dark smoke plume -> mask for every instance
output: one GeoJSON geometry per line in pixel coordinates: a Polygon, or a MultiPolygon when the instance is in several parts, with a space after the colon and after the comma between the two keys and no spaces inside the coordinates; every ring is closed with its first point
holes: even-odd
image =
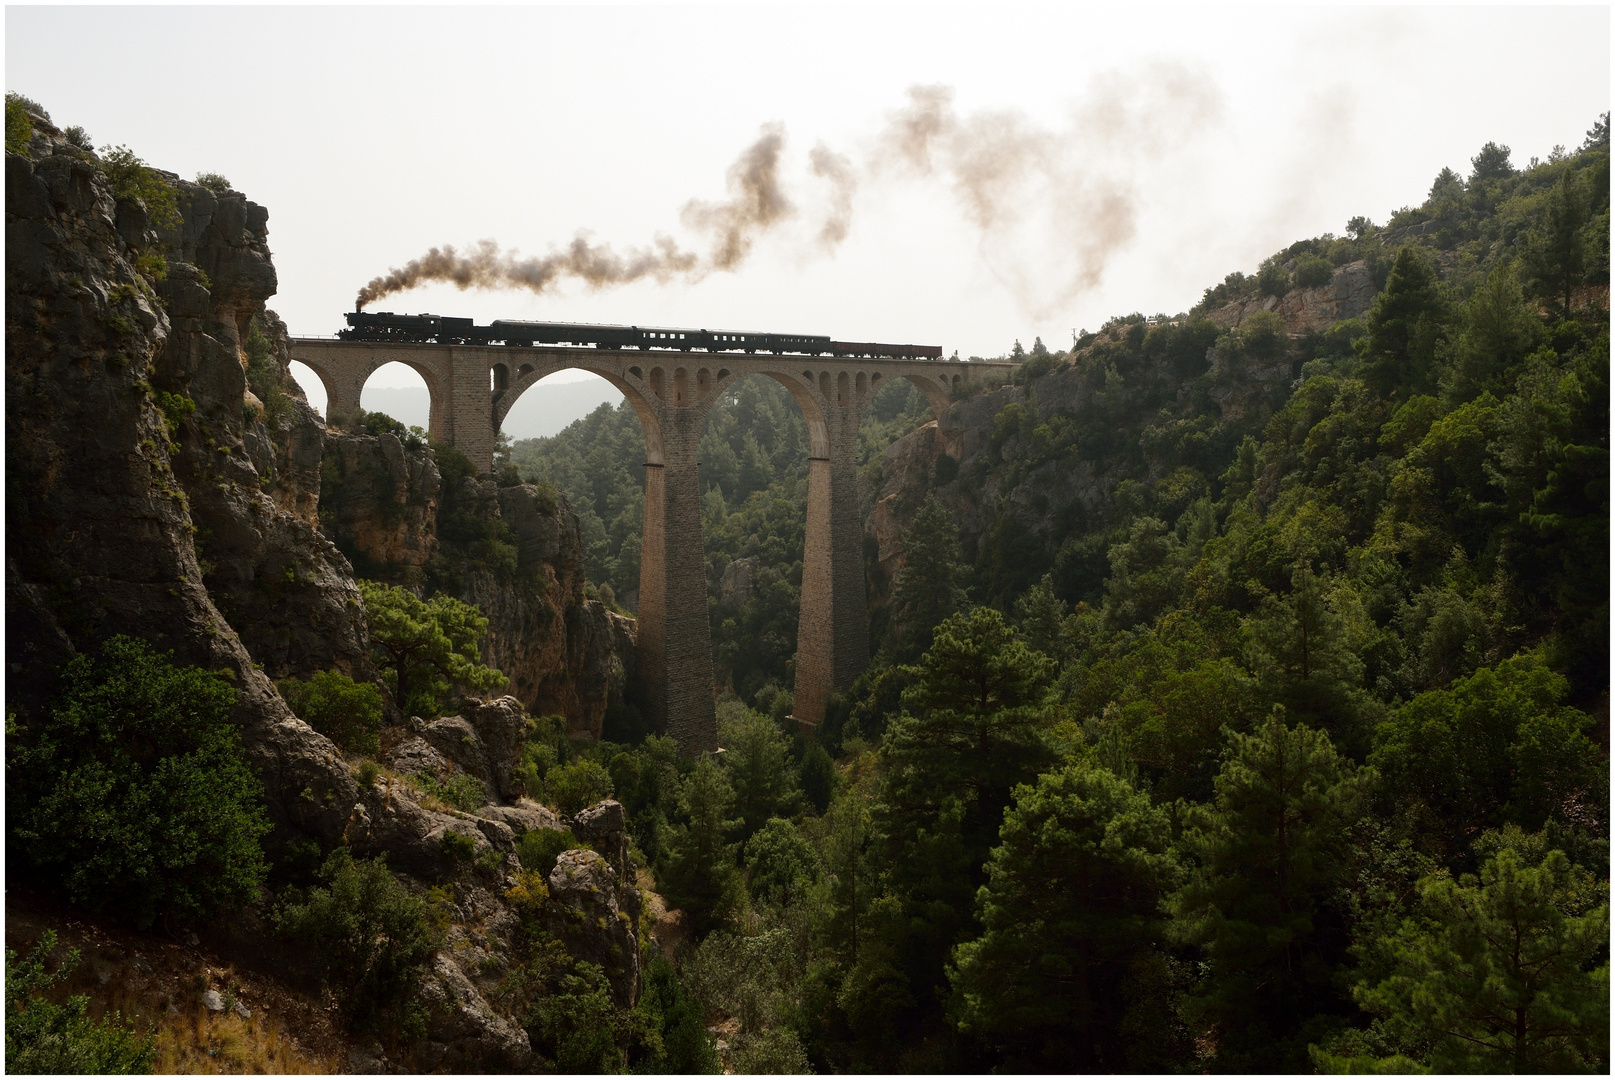
{"type": "Polygon", "coordinates": [[[720,203],[708,203],[692,199],[681,211],[681,219],[688,228],[714,235],[714,245],[708,261],[711,269],[728,271],[737,268],[749,254],[755,237],[792,214],[795,208],[785,194],[779,175],[779,163],[784,144],[784,131],[780,124],[764,126],[762,137],[742,154],[729,170],[727,179],[732,198],[720,203]]]}
{"type": "MultiPolygon", "coordinates": [[[[1029,312],[1042,317],[1099,284],[1111,259],[1129,243],[1138,229],[1141,169],[1160,169],[1179,148],[1219,120],[1222,101],[1208,77],[1184,66],[1159,61],[1133,73],[1111,72],[1096,77],[1062,129],[1050,130],[1017,110],[958,113],[952,88],[939,85],[911,87],[906,105],[892,114],[862,169],[820,142],[808,156],[812,174],[829,184],[828,212],[815,237],[819,250],[833,252],[849,234],[860,177],[936,177],[950,184],[963,216],[978,233],[981,258],[1029,312]]],[[[447,282],[464,288],[524,288],[541,295],[565,277],[597,289],[643,280],[696,282],[715,271],[735,271],[746,261],[758,239],[797,213],[780,174],[785,129],[771,123],[727,170],[728,199],[712,202],[691,199],[680,211],[683,225],[711,241],[702,256],[659,234],[650,247],[619,254],[581,233],[565,248],[541,257],[520,258],[485,240],[466,253],[440,247],[370,282],[358,295],[358,307],[425,282],[447,282]]]]}
{"type": "Polygon", "coordinates": [[[427,282],[449,282],[461,289],[519,287],[541,294],[562,277],[575,277],[594,289],[633,282],[648,277],[665,282],[677,276],[694,274],[700,264],[697,255],[681,250],[671,238],[658,235],[652,249],[632,249],[625,255],[618,255],[607,245],[593,245],[581,234],[564,250],[541,257],[518,258],[515,252],[502,252],[492,240],[479,241],[473,250],[462,254],[452,246],[430,249],[427,254],[370,281],[357,295],[356,310],[388,295],[427,282]]]}
{"type": "Polygon", "coordinates": [[[492,240],[483,240],[463,254],[451,246],[430,249],[427,254],[370,281],[356,296],[356,310],[392,294],[429,282],[450,283],[461,289],[523,288],[542,295],[562,278],[573,278],[596,290],[649,278],[664,283],[676,278],[696,282],[712,271],[735,271],[748,256],[756,238],[795,212],[779,177],[779,163],[785,140],[781,125],[765,125],[762,136],[741,154],[728,172],[729,200],[713,203],[691,200],[681,212],[685,226],[712,236],[712,249],[705,258],[683,249],[670,237],[658,235],[649,249],[632,249],[620,256],[607,245],[593,245],[582,232],[564,249],[539,257],[518,258],[516,251],[504,252],[492,240]]]}

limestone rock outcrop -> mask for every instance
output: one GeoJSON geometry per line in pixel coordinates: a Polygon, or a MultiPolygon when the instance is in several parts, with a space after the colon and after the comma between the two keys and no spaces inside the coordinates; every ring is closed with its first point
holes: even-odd
{"type": "MultiPolygon", "coordinates": [[[[7,153],[6,320],[8,524],[7,615],[12,706],[38,707],[57,665],[117,633],[138,635],[182,662],[228,673],[241,694],[235,711],[248,755],[262,775],[278,838],[300,833],[334,843],[341,835],[356,790],[337,748],[292,715],[207,584],[208,572],[303,574],[309,606],[333,619],[331,650],[362,666],[362,615],[353,623],[321,540],[267,496],[245,446],[245,377],[238,345],[243,327],[274,284],[261,232],[265,214],[238,196],[216,199],[208,225],[190,224],[191,243],[155,229],[143,203],[116,198],[95,157],[69,143],[50,124],[37,122],[27,156],[7,153]],[[156,281],[154,256],[173,251],[168,280],[156,281]],[[214,267],[202,280],[185,254],[214,267]]],[[[180,182],[182,211],[201,216],[205,201],[180,182]]]]}
{"type": "Polygon", "coordinates": [[[600,738],[607,710],[624,703],[636,680],[637,626],[634,619],[610,610],[597,600],[584,600],[566,609],[567,664],[574,677],[569,687],[561,685],[560,708],[540,711],[556,711],[568,717],[569,734],[600,738]]]}
{"type": "Polygon", "coordinates": [[[732,560],[725,566],[718,583],[718,604],[725,609],[737,610],[750,601],[760,563],[759,556],[747,556],[732,560]]]}
{"type": "Polygon", "coordinates": [[[583,596],[583,549],[577,519],[565,499],[532,485],[503,486],[467,475],[442,476],[428,447],[404,445],[395,435],[361,436],[333,432],[328,440],[326,478],[319,505],[322,523],[360,575],[413,588],[441,589],[477,608],[489,621],[483,658],[509,678],[507,688],[533,715],[558,714],[565,717],[570,735],[599,738],[608,708],[624,699],[633,674],[634,622],[583,596]],[[513,550],[514,567],[488,555],[502,544],[513,550]]]}
{"type": "Polygon", "coordinates": [[[552,496],[532,485],[501,487],[488,480],[461,479],[458,503],[503,523],[517,552],[515,574],[503,577],[480,565],[467,565],[457,576],[455,594],[482,610],[491,621],[484,651],[490,663],[510,677],[509,692],[522,700],[533,715],[558,714],[566,718],[569,735],[588,738],[600,738],[607,707],[624,693],[626,664],[618,650],[618,637],[602,604],[583,599],[583,548],[576,515],[561,495],[552,496]]]}
{"type": "Polygon", "coordinates": [[[556,812],[529,799],[522,798],[509,805],[488,805],[475,812],[477,817],[502,823],[509,827],[517,838],[526,833],[540,829],[560,830],[564,827],[556,812]]]}
{"type": "Polygon", "coordinates": [[[626,893],[632,889],[634,902],[638,899],[637,888],[621,882],[606,857],[585,848],[562,852],[548,879],[549,901],[545,908],[546,925],[573,957],[599,965],[605,973],[617,1003],[625,1008],[638,997],[640,979],[637,934],[637,905],[632,911],[625,905],[626,893]]]}
{"type": "Polygon", "coordinates": [[[424,774],[442,781],[454,773],[454,765],[420,734],[407,734],[399,742],[390,745],[384,738],[382,743],[383,749],[378,761],[404,775],[424,774]]]}
{"type": "Polygon", "coordinates": [[[487,798],[498,800],[499,796],[488,767],[488,757],[480,737],[475,728],[461,716],[439,718],[425,725],[419,737],[436,751],[442,759],[454,766],[454,771],[466,775],[482,786],[487,798]]]}
{"type": "Polygon", "coordinates": [[[278,284],[267,246],[267,210],[235,192],[219,194],[169,175],[180,213],[179,224],[157,230],[170,273],[157,287],[172,327],[150,375],[155,389],[195,403],[174,427],[170,449],[175,473],[189,495],[199,561],[210,597],[239,633],[250,654],[273,679],[334,668],[357,678],[374,679],[362,610],[348,564],[314,526],[322,425],[299,395],[286,367],[284,326],[263,306],[278,284]],[[248,391],[244,345],[254,318],[266,331],[283,405],[274,416],[245,408],[248,391]]]}
{"type": "Polygon", "coordinates": [[[267,492],[284,511],[318,529],[320,522],[318,514],[325,439],[325,423],[308,403],[299,384],[290,375],[289,331],[274,311],[265,310],[259,318],[277,369],[285,375],[281,387],[287,402],[280,417],[266,416],[260,403],[260,424],[249,427],[246,437],[247,448],[260,474],[273,478],[267,492]]]}
{"type": "Polygon", "coordinates": [[[341,837],[356,856],[371,858],[385,855],[390,869],[430,882],[449,880],[493,851],[508,853],[515,843],[507,828],[504,833],[485,831],[478,819],[465,815],[424,808],[409,785],[389,778],[382,778],[349,806],[341,837]]]}
{"type": "Polygon", "coordinates": [[[341,434],[326,439],[325,451],[326,468],[319,501],[319,516],[322,527],[353,565],[358,575],[418,585],[436,548],[435,518],[441,478],[432,454],[415,447],[409,453],[396,434],[386,433],[376,436],[341,434]]]}
{"type": "Polygon", "coordinates": [[[441,952],[433,956],[420,998],[428,1010],[426,1041],[416,1052],[417,1065],[425,1071],[447,1073],[493,1072],[525,1072],[533,1057],[528,1035],[521,1027],[494,1011],[459,965],[441,952]]]}
{"type": "Polygon", "coordinates": [[[405,738],[383,754],[384,763],[405,774],[424,773],[441,782],[456,774],[467,776],[481,785],[491,803],[515,799],[522,793],[517,778],[527,731],[527,716],[520,702],[508,696],[486,702],[467,698],[465,716],[441,717],[422,725],[419,732],[405,738]]]}
{"type": "Polygon", "coordinates": [[[1283,319],[1288,333],[1298,336],[1310,331],[1324,331],[1339,320],[1358,317],[1366,313],[1372,305],[1378,291],[1371,273],[1363,261],[1358,260],[1336,268],[1330,281],[1322,286],[1291,290],[1283,296],[1257,296],[1231,303],[1205,316],[1211,321],[1228,328],[1236,328],[1253,315],[1265,311],[1274,312],[1283,319]]]}
{"type": "Polygon", "coordinates": [[[466,716],[481,742],[491,788],[501,800],[513,800],[522,793],[517,778],[528,732],[527,715],[519,701],[510,695],[483,702],[470,699],[465,700],[466,716]]]}
{"type": "Polygon", "coordinates": [[[620,878],[626,879],[630,869],[625,809],[616,800],[606,799],[577,813],[569,823],[575,836],[606,858],[620,878]]]}

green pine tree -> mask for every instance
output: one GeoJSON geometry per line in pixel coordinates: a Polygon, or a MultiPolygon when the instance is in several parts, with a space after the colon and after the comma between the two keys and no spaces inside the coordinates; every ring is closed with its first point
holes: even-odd
{"type": "Polygon", "coordinates": [[[885,771],[873,816],[885,865],[886,913],[882,925],[899,936],[883,946],[903,958],[899,966],[916,1000],[941,992],[945,963],[956,943],[972,932],[970,907],[1015,785],[1031,782],[1055,761],[1045,736],[1051,720],[1044,702],[1056,665],[1027,646],[994,608],[979,608],[947,618],[936,630],[934,646],[909,673],[911,682],[903,696],[904,712],[892,722],[882,746],[885,771]]]}
{"type": "MultiPolygon", "coordinates": [[[[1554,850],[1535,867],[1507,846],[1485,862],[1478,877],[1435,874],[1420,883],[1421,918],[1405,920],[1385,947],[1393,956],[1394,973],[1375,984],[1362,983],[1354,991],[1359,1002],[1412,1045],[1429,1045],[1427,1066],[1438,1072],[1475,1073],[1609,1072],[1609,914],[1607,901],[1577,915],[1566,909],[1573,868],[1563,852],[1554,850]]],[[[1324,1061],[1330,1072],[1376,1063],[1356,1060],[1324,1061]]]]}
{"type": "Polygon", "coordinates": [[[1374,393],[1383,398],[1404,398],[1434,389],[1436,349],[1442,336],[1445,306],[1434,262],[1422,248],[1410,244],[1399,251],[1383,290],[1366,320],[1368,333],[1357,345],[1362,360],[1360,375],[1374,393]]]}
{"type": "Polygon", "coordinates": [[[906,658],[917,657],[930,647],[933,628],[966,603],[965,582],[968,570],[959,559],[959,530],[951,512],[933,495],[929,495],[902,536],[904,561],[893,596],[893,620],[899,636],[898,656],[906,658]]]}
{"type": "Polygon", "coordinates": [[[1063,633],[1063,625],[1070,608],[1055,592],[1052,575],[1046,574],[1016,602],[1014,609],[1017,625],[1031,647],[1050,657],[1061,658],[1067,651],[1063,633]]]}
{"type": "Polygon", "coordinates": [[[772,719],[750,710],[745,710],[720,724],[720,741],[724,747],[723,766],[735,795],[735,809],[743,823],[736,837],[743,843],[759,830],[772,817],[791,817],[798,809],[801,797],[794,770],[789,762],[787,742],[772,719]]]}
{"type": "Polygon", "coordinates": [[[1232,733],[1211,806],[1191,808],[1185,823],[1184,844],[1199,862],[1186,884],[1170,900],[1176,938],[1203,951],[1206,972],[1189,1003],[1191,1013],[1215,1036],[1217,1067],[1241,1071],[1298,1071],[1307,1067],[1305,1026],[1315,1015],[1344,1009],[1331,972],[1343,957],[1346,941],[1329,901],[1343,881],[1347,827],[1357,819],[1373,776],[1337,753],[1325,734],[1302,725],[1289,729],[1276,713],[1251,735],[1232,733]]]}
{"type": "Polygon", "coordinates": [[[1117,1072],[1130,1068],[1119,1031],[1127,1003],[1122,989],[1135,954],[1160,940],[1159,902],[1177,881],[1169,815],[1108,770],[1084,762],[1039,777],[1035,785],[1020,786],[987,866],[988,883],[978,893],[978,913],[985,932],[955,949],[952,978],[958,1026],[1006,1048],[1010,1067],[1032,1071],[1117,1072]]]}
{"type": "Polygon", "coordinates": [[[1582,230],[1587,220],[1586,199],[1571,170],[1567,168],[1561,172],[1558,182],[1546,193],[1541,216],[1526,238],[1526,261],[1530,276],[1539,296],[1558,301],[1562,318],[1569,319],[1573,292],[1582,281],[1586,268],[1586,248],[1582,230]]]}
{"type": "Polygon", "coordinates": [[[737,845],[727,840],[741,825],[741,819],[728,817],[734,806],[734,792],[724,772],[709,756],[701,758],[679,786],[678,808],[685,821],[667,828],[666,855],[657,873],[658,886],[672,903],[690,913],[697,933],[704,933],[723,921],[737,901],[740,883],[736,862],[737,845]]]}
{"type": "Polygon", "coordinates": [[[389,675],[396,703],[407,712],[437,715],[442,708],[451,706],[448,696],[456,686],[472,690],[493,690],[504,686],[507,680],[498,670],[482,664],[479,643],[487,630],[488,622],[474,607],[443,594],[424,601],[404,588],[360,580],[359,585],[369,623],[370,637],[376,662],[389,675]]]}
{"type": "Polygon", "coordinates": [[[1450,367],[1443,376],[1444,395],[1456,404],[1469,401],[1488,391],[1499,397],[1509,391],[1509,373],[1529,354],[1541,335],[1541,324],[1525,302],[1517,274],[1509,261],[1500,259],[1460,310],[1459,328],[1453,343],[1450,367]]]}

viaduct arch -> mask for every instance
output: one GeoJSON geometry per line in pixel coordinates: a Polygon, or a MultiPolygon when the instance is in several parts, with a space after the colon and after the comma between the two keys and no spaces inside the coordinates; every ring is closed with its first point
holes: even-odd
{"type": "Polygon", "coordinates": [[[1004,381],[1014,364],[717,352],[559,347],[469,346],[293,338],[290,356],[316,372],[328,394],[327,414],[352,412],[369,375],[388,362],[402,362],[421,374],[431,393],[430,434],[463,452],[484,473],[491,469],[496,435],[515,400],[546,376],[574,367],[601,376],[622,392],[639,417],[646,444],[645,504],[638,614],[638,664],[647,714],[663,724],[686,755],[717,749],[712,658],[697,468],[698,446],[709,412],[732,383],[755,373],[775,379],[791,393],[807,422],[810,442],[809,483],[795,688],[795,714],[805,724],[820,723],[831,695],[847,687],[865,667],[870,656],[856,457],[859,424],[876,391],[895,378],[916,383],[939,419],[961,386],[1004,381]]]}

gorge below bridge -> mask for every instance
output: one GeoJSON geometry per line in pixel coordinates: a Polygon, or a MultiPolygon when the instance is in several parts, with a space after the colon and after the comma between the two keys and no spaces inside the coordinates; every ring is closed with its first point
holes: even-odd
{"type": "Polygon", "coordinates": [[[713,668],[698,476],[698,446],[709,412],[731,385],[751,375],[765,375],[787,387],[807,422],[810,449],[808,501],[794,691],[794,715],[805,724],[821,723],[830,697],[853,682],[869,661],[867,593],[863,566],[861,496],[856,460],[860,422],[875,393],[893,379],[907,379],[921,389],[939,420],[962,387],[1007,382],[1014,363],[884,359],[806,355],[531,346],[426,344],[293,338],[290,357],[313,369],[327,391],[327,416],[354,412],[368,376],[387,363],[402,363],[421,375],[430,394],[429,434],[464,453],[482,474],[491,471],[497,433],[514,403],[541,379],[574,368],[602,376],[625,396],[640,419],[646,447],[645,499],[638,609],[638,668],[646,717],[675,738],[683,754],[717,749],[713,668]]]}

